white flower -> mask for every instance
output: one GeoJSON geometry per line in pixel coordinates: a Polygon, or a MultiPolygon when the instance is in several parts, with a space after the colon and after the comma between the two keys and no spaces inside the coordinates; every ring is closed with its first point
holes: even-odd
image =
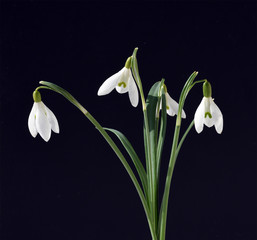
{"type": "Polygon", "coordinates": [[[138,90],[135,82],[132,75],[130,68],[124,67],[120,70],[120,71],[108,78],[101,86],[98,91],[98,96],[100,96],[108,94],[115,88],[116,88],[117,92],[122,94],[128,92],[130,101],[132,105],[132,106],[136,107],[138,104],[139,99],[138,94],[138,90]]]}
{"type": "MultiPolygon", "coordinates": [[[[167,91],[165,91],[166,103],[167,114],[171,116],[177,115],[178,113],[179,104],[174,100],[171,98],[167,91]]],[[[185,118],[186,118],[186,115],[184,110],[182,108],[182,116],[180,117],[185,118]]],[[[162,104],[160,102],[160,109],[162,108],[162,104]]]]}
{"type": "Polygon", "coordinates": [[[195,113],[194,119],[195,127],[195,128],[198,133],[202,132],[204,123],[207,127],[211,127],[214,125],[216,130],[219,134],[222,132],[223,128],[223,116],[220,110],[211,97],[203,97],[203,98],[195,113]]]}
{"type": "Polygon", "coordinates": [[[30,132],[33,137],[36,137],[38,132],[42,138],[47,142],[50,138],[51,134],[51,128],[55,133],[59,133],[59,127],[58,122],[55,116],[51,110],[45,106],[45,104],[42,101],[38,102],[34,102],[33,106],[28,119],[28,127],[30,132]]]}

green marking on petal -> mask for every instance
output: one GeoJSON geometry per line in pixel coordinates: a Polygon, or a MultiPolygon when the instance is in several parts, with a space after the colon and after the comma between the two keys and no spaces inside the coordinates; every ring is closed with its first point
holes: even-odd
{"type": "Polygon", "coordinates": [[[169,110],[169,106],[167,105],[166,104],[166,109],[169,110]]]}
{"type": "Polygon", "coordinates": [[[205,115],[205,119],[208,115],[210,117],[208,118],[212,118],[212,116],[210,112],[206,112],[205,115]]]}
{"type": "Polygon", "coordinates": [[[117,86],[121,87],[123,84],[123,88],[126,88],[126,83],[125,82],[121,82],[117,84],[119,85],[117,86]]]}

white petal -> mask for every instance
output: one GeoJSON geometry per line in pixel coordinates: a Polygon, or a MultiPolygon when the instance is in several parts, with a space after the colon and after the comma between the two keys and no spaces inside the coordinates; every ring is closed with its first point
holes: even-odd
{"type": "Polygon", "coordinates": [[[108,94],[115,88],[118,83],[119,80],[121,75],[122,75],[123,71],[123,69],[121,69],[121,70],[107,79],[100,87],[97,94],[99,95],[97,96],[100,96],[108,94]]]}
{"type": "Polygon", "coordinates": [[[223,130],[223,118],[220,118],[215,124],[215,128],[217,132],[217,133],[221,134],[223,130]]]}
{"type": "Polygon", "coordinates": [[[36,124],[35,122],[36,118],[36,114],[37,104],[35,101],[34,103],[31,110],[28,120],[28,127],[30,132],[33,137],[36,137],[37,133],[36,124]]]}
{"type": "Polygon", "coordinates": [[[215,124],[214,123],[213,115],[211,119],[208,114],[207,116],[206,114],[206,118],[204,115],[204,124],[208,127],[210,128],[211,127],[215,124]]]}
{"type": "Polygon", "coordinates": [[[47,117],[49,124],[50,122],[51,128],[55,133],[59,133],[59,125],[57,119],[52,111],[45,105],[44,106],[47,113],[47,117]]]}
{"type": "Polygon", "coordinates": [[[186,118],[186,115],[184,110],[182,108],[182,118],[186,118]]]}
{"type": "Polygon", "coordinates": [[[211,98],[210,100],[210,109],[212,116],[214,120],[215,130],[216,128],[217,133],[221,133],[223,129],[223,116],[220,109],[218,107],[211,98]]]}
{"type": "Polygon", "coordinates": [[[129,82],[128,80],[129,88],[129,93],[128,91],[130,101],[133,107],[136,107],[138,105],[139,99],[137,86],[133,78],[131,73],[130,72],[129,82]]]}
{"type": "Polygon", "coordinates": [[[172,99],[168,93],[164,94],[166,95],[166,105],[168,106],[167,110],[167,114],[171,116],[173,116],[178,113],[178,103],[174,100],[172,99]]]}
{"type": "MultiPolygon", "coordinates": [[[[168,93],[168,92],[164,95],[166,95],[166,105],[168,106],[167,113],[168,115],[173,116],[176,114],[177,115],[178,113],[179,105],[176,101],[172,99],[168,93]]],[[[182,116],[180,117],[185,118],[186,118],[186,115],[184,110],[182,108],[182,116]]]]}
{"type": "Polygon", "coordinates": [[[204,104],[205,98],[203,98],[195,113],[194,118],[194,122],[195,128],[197,132],[198,133],[202,132],[203,128],[204,119],[205,109],[205,102],[204,104]]]}
{"type": "Polygon", "coordinates": [[[117,92],[121,94],[125,93],[129,91],[129,79],[131,74],[131,70],[125,67],[122,69],[123,71],[117,84],[116,88],[117,92]]]}
{"type": "Polygon", "coordinates": [[[210,119],[210,116],[207,114],[205,113],[210,113],[211,115],[210,104],[211,97],[204,97],[204,109],[205,107],[204,114],[204,124],[208,127],[212,127],[214,124],[214,119],[212,115],[210,119]]]}
{"type": "Polygon", "coordinates": [[[41,102],[38,103],[38,107],[36,113],[36,128],[41,137],[47,142],[50,138],[51,134],[51,126],[49,122],[48,121],[44,104],[41,102]]]}
{"type": "Polygon", "coordinates": [[[175,116],[176,112],[175,114],[175,110],[174,112],[173,110],[169,105],[167,109],[167,114],[171,116],[175,116]]]}

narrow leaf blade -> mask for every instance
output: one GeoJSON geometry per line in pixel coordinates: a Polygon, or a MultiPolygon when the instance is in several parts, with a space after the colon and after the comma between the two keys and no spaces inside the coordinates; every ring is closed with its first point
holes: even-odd
{"type": "Polygon", "coordinates": [[[134,149],[129,141],[125,136],[124,134],[117,130],[108,128],[103,128],[106,130],[110,131],[116,135],[121,142],[124,147],[128,153],[132,160],[134,164],[140,178],[145,194],[147,193],[147,182],[145,169],[140,160],[134,149]]]}

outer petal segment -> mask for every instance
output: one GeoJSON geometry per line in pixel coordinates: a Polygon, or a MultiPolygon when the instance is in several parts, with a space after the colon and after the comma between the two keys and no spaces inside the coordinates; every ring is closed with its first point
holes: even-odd
{"type": "Polygon", "coordinates": [[[97,94],[99,95],[97,96],[100,96],[108,94],[115,88],[118,83],[119,80],[121,75],[122,75],[123,69],[121,69],[121,70],[107,79],[100,87],[97,94]]]}
{"type": "MultiPolygon", "coordinates": [[[[173,116],[176,114],[176,115],[178,114],[179,104],[173,99],[172,99],[168,93],[167,91],[166,96],[166,102],[168,103],[166,103],[168,107],[167,110],[168,115],[173,116]]],[[[186,118],[186,115],[183,109],[182,110],[182,116],[180,117],[185,118],[186,118]]]]}
{"type": "Polygon", "coordinates": [[[47,117],[48,121],[51,126],[51,128],[55,133],[59,133],[59,125],[57,119],[52,111],[45,105],[44,105],[47,115],[47,117]]]}
{"type": "Polygon", "coordinates": [[[130,101],[133,107],[136,107],[138,104],[139,100],[139,96],[137,86],[132,76],[131,72],[130,71],[129,84],[129,93],[128,91],[130,101]]]}
{"type": "Polygon", "coordinates": [[[51,134],[51,126],[49,122],[48,123],[46,108],[45,110],[45,106],[42,102],[38,102],[38,107],[36,113],[36,128],[41,137],[47,142],[50,138],[51,134]]]}
{"type": "Polygon", "coordinates": [[[28,127],[31,134],[34,138],[36,137],[38,132],[37,133],[36,124],[36,115],[37,105],[34,101],[34,103],[32,107],[31,111],[29,115],[28,122],[28,127]]]}
{"type": "Polygon", "coordinates": [[[204,120],[205,106],[205,98],[203,98],[195,113],[194,120],[195,126],[195,130],[196,128],[197,133],[201,133],[203,129],[204,120]]]}
{"type": "Polygon", "coordinates": [[[221,133],[223,129],[223,116],[220,109],[218,107],[214,102],[213,99],[210,99],[210,110],[214,120],[215,130],[216,128],[217,133],[221,134],[221,133]]]}

